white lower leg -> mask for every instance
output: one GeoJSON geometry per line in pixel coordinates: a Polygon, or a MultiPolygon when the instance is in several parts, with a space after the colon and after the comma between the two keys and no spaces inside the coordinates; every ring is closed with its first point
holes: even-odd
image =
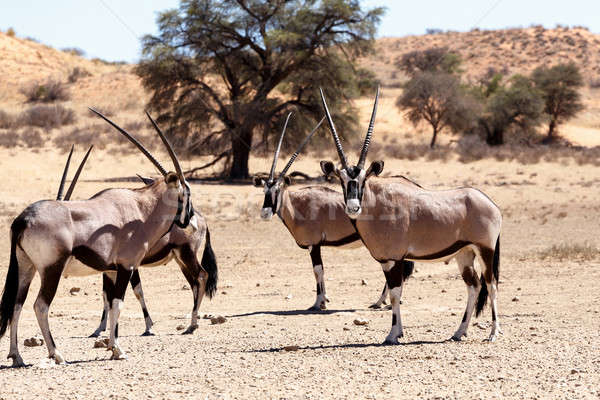
{"type": "Polygon", "coordinates": [[[326,294],[324,280],[324,270],[322,264],[318,264],[313,266],[313,270],[315,277],[316,281],[317,295],[316,300],[312,308],[321,309],[326,309],[326,303],[327,299],[326,294]]]}
{"type": "Polygon", "coordinates": [[[108,316],[110,308],[106,293],[104,291],[103,294],[103,307],[104,307],[101,320],[99,325],[98,327],[91,336],[95,337],[100,336],[100,334],[106,330],[108,316]]]}
{"type": "Polygon", "coordinates": [[[452,339],[459,341],[463,336],[467,336],[467,330],[471,319],[478,294],[477,287],[469,285],[467,286],[468,296],[467,304],[463,318],[461,323],[457,331],[453,334],[452,339]]]}
{"type": "Polygon", "coordinates": [[[402,290],[401,286],[389,289],[391,305],[392,305],[392,326],[390,332],[386,338],[384,343],[391,343],[393,344],[398,343],[398,338],[403,337],[403,331],[400,312],[400,302],[402,290]]]}
{"type": "Polygon", "coordinates": [[[496,341],[497,337],[501,332],[499,322],[497,308],[497,285],[494,281],[490,284],[488,284],[489,293],[492,312],[492,327],[490,335],[488,341],[496,341]]]}
{"type": "Polygon", "coordinates": [[[111,359],[126,359],[127,357],[125,353],[121,350],[118,344],[117,328],[118,320],[123,303],[123,300],[116,298],[112,302],[111,308],[109,313],[110,323],[110,334],[108,348],[113,353],[111,359]]]}
{"type": "Polygon", "coordinates": [[[22,305],[17,304],[14,309],[13,316],[11,321],[10,330],[10,348],[8,358],[13,358],[13,366],[25,366],[24,362],[19,352],[18,347],[18,323],[22,307],[22,305]]]}
{"type": "Polygon", "coordinates": [[[47,346],[49,357],[50,358],[54,359],[57,364],[64,364],[65,360],[62,356],[57,350],[54,342],[50,332],[48,320],[48,314],[49,308],[45,301],[39,295],[38,298],[34,304],[34,308],[37,320],[39,325],[42,332],[42,335],[47,346]]]}
{"type": "Polygon", "coordinates": [[[143,293],[142,287],[140,283],[138,283],[133,290],[136,297],[139,302],[143,312],[146,328],[145,333],[152,333],[151,330],[153,326],[153,322],[148,312],[143,293]]]}

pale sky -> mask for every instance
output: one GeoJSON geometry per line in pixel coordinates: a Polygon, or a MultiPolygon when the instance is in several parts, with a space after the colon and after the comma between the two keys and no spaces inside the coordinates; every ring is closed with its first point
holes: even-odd
{"type": "MultiPolygon", "coordinates": [[[[0,5],[0,31],[12,27],[20,37],[32,37],[55,48],[78,47],[85,51],[88,57],[98,57],[111,61],[137,61],[140,56],[140,42],[138,38],[148,33],[156,33],[156,16],[159,11],[177,7],[179,0],[30,0],[10,1],[4,0],[0,5]]],[[[423,34],[427,28],[436,28],[444,30],[467,31],[474,27],[493,29],[541,24],[550,29],[558,24],[572,26],[579,25],[586,26],[593,32],[600,33],[600,1],[596,0],[439,0],[435,1],[425,0],[363,0],[365,7],[386,6],[388,10],[381,23],[378,36],[402,36],[412,34],[423,34]]]]}

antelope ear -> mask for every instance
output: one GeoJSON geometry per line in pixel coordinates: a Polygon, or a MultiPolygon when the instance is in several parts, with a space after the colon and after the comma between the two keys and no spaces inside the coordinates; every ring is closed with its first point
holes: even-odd
{"type": "Polygon", "coordinates": [[[292,184],[292,180],[290,176],[286,175],[285,177],[284,175],[284,180],[285,184],[289,186],[290,185],[292,184]]]}
{"type": "Polygon", "coordinates": [[[258,176],[254,176],[253,179],[253,185],[256,187],[263,187],[264,185],[264,180],[262,179],[258,176]]]}
{"type": "Polygon", "coordinates": [[[173,172],[169,172],[164,178],[166,183],[171,186],[177,186],[177,182],[179,181],[179,178],[177,174],[173,172]]]}
{"type": "Polygon", "coordinates": [[[320,161],[320,163],[321,169],[325,176],[328,176],[335,171],[335,167],[332,161],[320,161]]]}
{"type": "Polygon", "coordinates": [[[381,161],[373,161],[370,166],[366,172],[366,177],[368,177],[371,175],[379,176],[383,170],[384,166],[384,162],[380,160],[381,161]]]}
{"type": "Polygon", "coordinates": [[[140,174],[136,174],[139,179],[146,185],[150,185],[154,183],[154,179],[147,177],[141,176],[140,174]]]}

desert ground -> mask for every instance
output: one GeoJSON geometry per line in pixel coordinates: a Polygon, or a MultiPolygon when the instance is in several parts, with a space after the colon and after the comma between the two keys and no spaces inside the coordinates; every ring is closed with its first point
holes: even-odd
{"type": "MultiPolygon", "coordinates": [[[[101,276],[62,279],[51,309],[50,324],[57,345],[69,363],[59,366],[48,363],[46,347],[23,347],[23,340],[40,334],[32,307],[39,285],[35,278],[21,317],[19,344],[28,368],[14,370],[7,359],[0,368],[0,399],[73,398],[486,398],[598,398],[600,377],[600,291],[596,288],[600,279],[598,191],[600,168],[568,162],[541,162],[531,165],[487,160],[464,164],[452,159],[445,162],[386,160],[387,174],[403,174],[429,188],[440,189],[468,185],[482,189],[501,207],[504,216],[499,294],[499,316],[503,333],[495,344],[483,342],[489,333],[490,313],[487,307],[462,343],[446,341],[458,327],[466,302],[466,291],[455,263],[416,264],[415,276],[407,282],[401,306],[405,335],[398,346],[381,346],[391,324],[391,312],[367,308],[379,296],[383,281],[381,269],[364,248],[349,250],[326,247],[323,251],[327,292],[331,300],[325,312],[304,311],[315,301],[315,287],[309,254],[297,246],[279,219],[266,222],[259,219],[262,191],[249,185],[192,184],[195,205],[207,218],[220,271],[217,296],[202,303],[200,313],[226,316],[227,322],[213,326],[209,319],[200,319],[200,328],[191,336],[181,336],[181,326],[187,326],[193,296],[176,264],[141,270],[142,281],[156,336],[143,338],[144,320],[136,299],[129,289],[120,322],[120,342],[130,359],[111,362],[105,349],[94,348],[95,339],[88,338],[99,322],[101,307],[101,276]],[[368,325],[356,326],[354,319],[368,319],[368,325]],[[69,294],[72,287],[82,288],[78,294],[69,294]]],[[[54,197],[65,156],[55,149],[1,150],[0,154],[1,188],[0,230],[7,233],[12,220],[30,201],[54,197]]],[[[106,183],[102,179],[152,173],[151,165],[136,154],[124,156],[107,151],[94,151],[73,198],[86,198],[106,186],[136,187],[136,183],[106,183]]],[[[9,239],[6,233],[0,243],[0,279],[3,283],[9,254],[9,239]]],[[[293,167],[316,176],[319,160],[304,156],[293,167]]],[[[254,158],[251,166],[254,171],[266,171],[269,160],[254,158]]],[[[9,339],[0,341],[0,355],[8,354],[9,339]]],[[[75,162],[83,155],[80,147],[75,162]]]]}

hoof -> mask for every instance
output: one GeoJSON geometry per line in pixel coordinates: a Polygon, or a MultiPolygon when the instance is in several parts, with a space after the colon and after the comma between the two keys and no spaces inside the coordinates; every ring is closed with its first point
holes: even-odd
{"type": "Polygon", "coordinates": [[[64,358],[60,353],[56,352],[54,355],[49,357],[50,358],[54,360],[55,364],[60,365],[64,365],[66,364],[66,360],[64,358]]]}
{"type": "Polygon", "coordinates": [[[101,331],[96,331],[87,337],[91,338],[97,338],[101,335],[101,331]]]}
{"type": "Polygon", "coordinates": [[[17,368],[21,368],[26,367],[26,365],[20,355],[10,355],[6,358],[12,358],[12,367],[17,368]]]}
{"type": "Polygon", "coordinates": [[[392,305],[388,305],[383,309],[388,310],[392,310],[392,305]]]}
{"type": "Polygon", "coordinates": [[[190,325],[183,333],[182,331],[182,335],[188,335],[193,334],[198,327],[197,325],[195,326],[190,325]]]}
{"type": "Polygon", "coordinates": [[[485,339],[484,342],[495,342],[497,340],[497,336],[495,335],[490,335],[489,338],[485,339]]]}
{"type": "Polygon", "coordinates": [[[146,330],[145,332],[140,335],[142,336],[155,336],[155,333],[150,330],[146,330]]]}
{"type": "Polygon", "coordinates": [[[371,304],[368,308],[373,309],[381,309],[381,304],[373,303],[375,304],[371,304]]]}
{"type": "Polygon", "coordinates": [[[398,338],[386,338],[382,344],[385,345],[398,345],[399,343],[398,338]]]}
{"type": "Polygon", "coordinates": [[[112,350],[112,354],[110,358],[112,360],[126,360],[128,357],[124,352],[117,347],[113,347],[112,350]]]}
{"type": "Polygon", "coordinates": [[[458,342],[462,341],[462,337],[455,335],[454,335],[448,340],[451,341],[458,342]]]}

